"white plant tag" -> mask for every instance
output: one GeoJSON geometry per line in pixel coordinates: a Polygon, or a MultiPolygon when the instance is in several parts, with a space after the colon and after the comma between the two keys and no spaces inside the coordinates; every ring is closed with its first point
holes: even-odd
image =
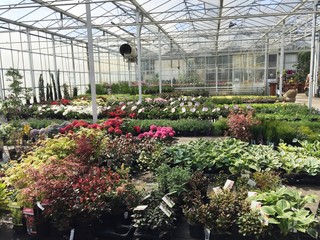
{"type": "Polygon", "coordinates": [[[262,203],[257,201],[252,201],[251,204],[250,208],[253,209],[261,209],[262,205],[262,203]]]}
{"type": "Polygon", "coordinates": [[[132,210],[134,211],[143,211],[149,206],[147,205],[141,205],[137,206],[137,207],[132,210]]]}
{"type": "Polygon", "coordinates": [[[216,195],[220,194],[222,191],[223,190],[219,187],[213,187],[213,190],[216,195]]]}
{"type": "Polygon", "coordinates": [[[43,207],[39,201],[36,202],[37,207],[43,211],[44,211],[45,208],[43,207]]]}
{"type": "Polygon", "coordinates": [[[231,190],[234,184],[234,181],[227,179],[224,185],[223,189],[230,189],[231,190]]]}
{"type": "Polygon", "coordinates": [[[168,207],[172,208],[175,204],[169,196],[165,195],[162,199],[168,206],[168,207]]]}
{"type": "Polygon", "coordinates": [[[75,229],[71,229],[70,236],[69,240],[74,240],[74,237],[75,229]]]}
{"type": "Polygon", "coordinates": [[[248,192],[248,197],[256,196],[257,194],[257,192],[248,192]]]}
{"type": "Polygon", "coordinates": [[[165,206],[162,202],[159,207],[169,218],[172,214],[172,213],[166,206],[166,204],[165,206]]]}
{"type": "Polygon", "coordinates": [[[249,179],[247,183],[249,186],[254,187],[256,186],[256,182],[254,180],[250,179],[249,179]]]}
{"type": "Polygon", "coordinates": [[[244,178],[248,178],[249,179],[250,178],[250,174],[246,173],[240,175],[242,176],[240,177],[244,178]]]}
{"type": "Polygon", "coordinates": [[[262,218],[261,221],[262,225],[267,226],[268,226],[269,220],[268,215],[261,211],[260,212],[262,218]]]}

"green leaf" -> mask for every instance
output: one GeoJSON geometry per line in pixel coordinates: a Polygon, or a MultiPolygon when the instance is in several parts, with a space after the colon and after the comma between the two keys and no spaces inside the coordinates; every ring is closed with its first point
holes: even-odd
{"type": "Polygon", "coordinates": [[[276,206],[283,210],[286,210],[290,208],[290,203],[287,201],[283,199],[279,200],[276,204],[276,206]]]}
{"type": "Polygon", "coordinates": [[[314,230],[316,229],[311,228],[307,230],[307,233],[312,237],[316,239],[318,239],[318,231],[314,230]]]}
{"type": "Polygon", "coordinates": [[[277,216],[277,218],[283,218],[281,219],[287,218],[287,219],[291,218],[294,213],[292,212],[285,212],[281,215],[277,216]]]}
{"type": "Polygon", "coordinates": [[[310,213],[310,211],[305,209],[300,209],[299,211],[295,213],[295,216],[299,218],[306,218],[310,213]]]}
{"type": "Polygon", "coordinates": [[[267,214],[268,215],[274,215],[276,212],[274,208],[270,206],[263,206],[261,209],[263,213],[267,214]]]}
{"type": "Polygon", "coordinates": [[[280,222],[273,218],[269,218],[268,221],[270,224],[280,224],[280,222]]]}

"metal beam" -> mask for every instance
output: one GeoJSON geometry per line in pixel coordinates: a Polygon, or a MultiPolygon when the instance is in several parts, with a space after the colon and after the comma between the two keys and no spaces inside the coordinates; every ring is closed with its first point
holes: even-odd
{"type": "MultiPolygon", "coordinates": [[[[65,11],[55,6],[49,5],[45,2],[42,0],[32,0],[32,1],[44,6],[45,6],[50,9],[56,12],[61,13],[64,15],[76,20],[82,23],[86,26],[87,26],[87,20],[85,20],[75,15],[65,11]]],[[[100,25],[96,26],[95,26],[90,23],[93,29],[94,28],[95,28],[103,32],[105,32],[122,40],[127,42],[127,39],[124,38],[111,32],[106,29],[101,27],[100,25]]],[[[88,2],[85,4],[89,4],[88,2]]]]}
{"type": "MultiPolygon", "coordinates": [[[[135,0],[130,0],[130,1],[137,9],[140,13],[152,22],[153,24],[154,25],[164,33],[166,37],[172,41],[176,46],[184,52],[185,52],[184,50],[169,34],[160,24],[161,23],[156,22],[150,14],[135,0]]],[[[145,22],[141,23],[139,23],[143,25],[145,22]]]]}

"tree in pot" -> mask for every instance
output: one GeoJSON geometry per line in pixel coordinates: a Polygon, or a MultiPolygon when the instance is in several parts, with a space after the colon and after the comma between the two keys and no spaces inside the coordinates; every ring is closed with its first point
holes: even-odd
{"type": "Polygon", "coordinates": [[[176,226],[176,215],[174,209],[169,209],[169,211],[163,209],[162,200],[164,194],[159,191],[152,191],[142,202],[143,206],[145,206],[144,210],[139,210],[135,209],[133,217],[134,226],[136,227],[136,232],[135,230],[134,236],[139,239],[150,239],[154,240],[159,239],[166,239],[170,238],[171,232],[176,226]]]}
{"type": "Polygon", "coordinates": [[[204,225],[200,222],[199,218],[200,214],[199,210],[201,205],[207,201],[207,190],[209,181],[202,171],[195,171],[192,175],[186,185],[186,190],[183,194],[183,200],[184,204],[182,208],[183,213],[188,223],[189,227],[190,237],[202,239],[204,238],[204,225]]]}
{"type": "Polygon", "coordinates": [[[267,231],[270,230],[270,226],[267,225],[264,221],[263,217],[258,209],[251,209],[250,207],[250,203],[246,200],[243,204],[241,211],[239,212],[237,217],[235,229],[238,232],[233,232],[237,234],[237,239],[244,239],[248,240],[253,239],[262,239],[267,235],[267,231]]]}
{"type": "Polygon", "coordinates": [[[245,200],[245,195],[239,192],[231,191],[228,189],[222,190],[218,193],[212,192],[209,196],[210,202],[206,204],[201,205],[199,209],[199,218],[201,223],[208,229],[209,229],[214,240],[216,234],[221,238],[227,238],[231,236],[233,227],[236,222],[237,216],[241,209],[245,200]]]}
{"type": "Polygon", "coordinates": [[[204,226],[201,222],[199,218],[200,216],[200,207],[203,203],[199,194],[200,193],[194,193],[198,195],[193,200],[189,200],[188,204],[184,205],[182,209],[185,217],[189,226],[189,230],[190,236],[194,238],[203,239],[204,237],[204,226]]]}

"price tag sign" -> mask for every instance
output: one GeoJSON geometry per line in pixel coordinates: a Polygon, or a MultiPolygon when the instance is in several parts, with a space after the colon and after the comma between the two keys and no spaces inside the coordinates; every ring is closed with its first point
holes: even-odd
{"type": "Polygon", "coordinates": [[[169,218],[172,214],[172,213],[166,206],[166,204],[165,206],[162,202],[159,207],[169,218]]]}
{"type": "Polygon", "coordinates": [[[231,190],[234,184],[234,181],[227,179],[224,185],[223,189],[230,189],[231,190]]]}
{"type": "Polygon", "coordinates": [[[213,187],[213,190],[216,195],[220,194],[222,191],[223,190],[219,187],[213,187]]]}
{"type": "Polygon", "coordinates": [[[249,186],[254,187],[256,186],[256,182],[254,180],[250,179],[249,179],[247,183],[249,186]]]}
{"type": "Polygon", "coordinates": [[[162,199],[167,205],[169,208],[172,208],[175,204],[169,196],[165,195],[162,199]]]}
{"type": "Polygon", "coordinates": [[[149,206],[147,205],[141,205],[137,206],[137,207],[132,210],[134,211],[143,211],[149,206]]]}

